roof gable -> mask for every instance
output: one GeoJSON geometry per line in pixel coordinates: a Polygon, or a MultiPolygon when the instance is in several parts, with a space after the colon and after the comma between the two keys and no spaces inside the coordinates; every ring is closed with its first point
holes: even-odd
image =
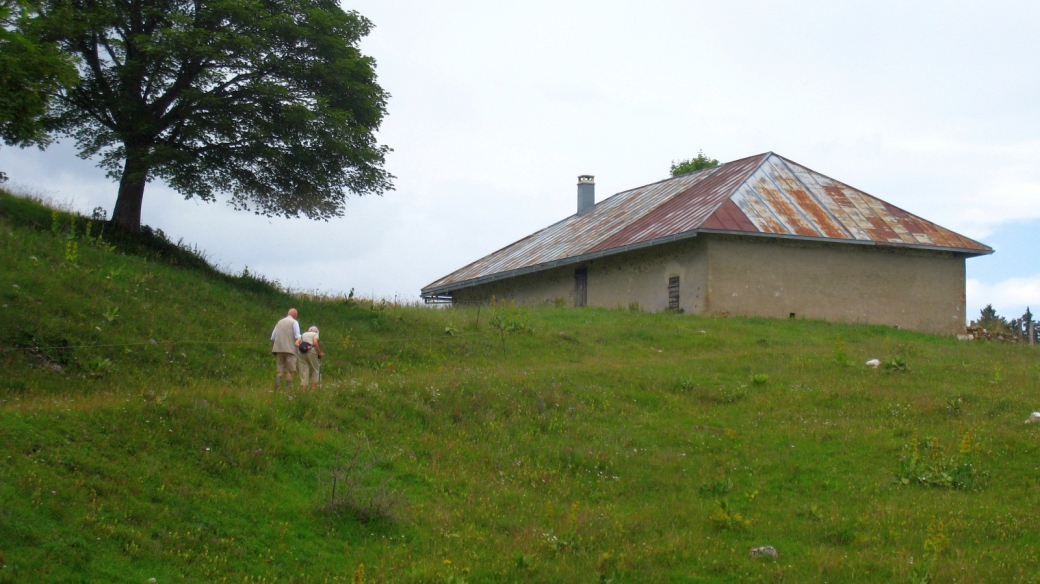
{"type": "Polygon", "coordinates": [[[991,253],[991,248],[934,224],[858,190],[772,153],[765,153],[612,195],[583,216],[572,216],[505,247],[424,287],[423,294],[436,294],[467,285],[663,242],[694,236],[699,231],[817,239],[862,244],[879,244],[950,250],[972,255],[991,253]]]}

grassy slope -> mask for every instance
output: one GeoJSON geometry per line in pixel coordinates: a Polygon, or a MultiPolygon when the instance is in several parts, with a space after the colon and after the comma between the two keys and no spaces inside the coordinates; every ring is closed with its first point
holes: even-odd
{"type": "Polygon", "coordinates": [[[158,240],[118,242],[115,252],[80,242],[76,265],[66,261],[66,226],[51,234],[49,211],[0,194],[0,346],[4,347],[0,397],[0,581],[127,582],[159,581],[301,582],[352,581],[360,563],[369,581],[436,582],[678,581],[701,582],[906,581],[921,564],[930,523],[942,520],[949,546],[930,568],[935,581],[1031,581],[1040,576],[1038,426],[1021,424],[1030,411],[1040,408],[1040,350],[963,342],[883,328],[820,323],[546,308],[529,311],[534,332],[500,341],[489,328],[487,310],[380,307],[288,296],[258,280],[222,276],[158,240]],[[329,354],[324,387],[309,394],[274,392],[272,363],[264,338],[290,303],[300,308],[302,324],[318,323],[329,354]],[[370,473],[406,498],[395,519],[361,523],[349,514],[330,516],[319,510],[329,491],[323,477],[362,443],[386,460],[370,473]],[[986,476],[976,491],[895,485],[893,479],[915,428],[926,459],[934,436],[949,458],[966,428],[973,431],[974,459],[986,476]],[[710,520],[722,500],[752,523],[742,528],[721,529],[710,520]],[[910,364],[907,374],[865,369],[863,360],[901,356],[910,364]],[[747,559],[749,547],[769,544],[781,551],[779,562],[747,559]],[[854,365],[839,365],[834,358],[839,334],[854,365]]]}

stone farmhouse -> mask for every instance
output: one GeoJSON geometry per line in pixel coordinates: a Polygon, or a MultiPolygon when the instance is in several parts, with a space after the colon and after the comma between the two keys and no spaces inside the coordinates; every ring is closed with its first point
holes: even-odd
{"type": "Polygon", "coordinates": [[[771,152],[625,191],[595,203],[593,176],[579,176],[577,213],[478,260],[424,287],[421,294],[429,302],[482,303],[494,296],[522,303],[547,303],[703,314],[815,319],[888,325],[939,334],[962,334],[965,326],[965,258],[993,253],[992,249],[771,152]]]}

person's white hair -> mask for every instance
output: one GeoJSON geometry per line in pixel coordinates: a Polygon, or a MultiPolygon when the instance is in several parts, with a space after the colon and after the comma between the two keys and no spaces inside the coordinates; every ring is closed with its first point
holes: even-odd
{"type": "Polygon", "coordinates": [[[310,326],[308,330],[310,332],[320,333],[318,327],[314,326],[310,326]]]}

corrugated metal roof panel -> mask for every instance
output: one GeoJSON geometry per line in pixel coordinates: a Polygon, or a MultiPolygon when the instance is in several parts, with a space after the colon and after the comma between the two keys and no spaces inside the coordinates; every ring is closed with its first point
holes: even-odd
{"type": "Polygon", "coordinates": [[[466,283],[506,272],[523,270],[589,254],[600,254],[695,232],[699,229],[740,233],[755,233],[868,243],[954,249],[973,254],[992,253],[989,247],[961,236],[860,191],[770,152],[609,196],[583,216],[574,215],[499,250],[424,287],[423,293],[441,293],[466,283]]]}
{"type": "Polygon", "coordinates": [[[779,160],[820,203],[829,210],[842,225],[858,240],[899,244],[955,248],[974,253],[991,253],[991,248],[973,240],[966,238],[868,194],[815,172],[782,157],[773,154],[770,161],[779,160]]]}
{"type": "Polygon", "coordinates": [[[424,290],[464,281],[495,273],[512,270],[584,254],[595,248],[605,240],[646,215],[653,209],[725,167],[721,166],[616,194],[595,205],[593,209],[582,216],[574,215],[497,251],[427,286],[424,290]]]}
{"type": "Polygon", "coordinates": [[[734,188],[746,180],[768,155],[764,154],[728,163],[719,167],[700,172],[692,176],[703,175],[703,178],[666,201],[657,206],[622,230],[605,239],[589,251],[599,251],[655,239],[696,229],[728,199],[734,188]]]}

